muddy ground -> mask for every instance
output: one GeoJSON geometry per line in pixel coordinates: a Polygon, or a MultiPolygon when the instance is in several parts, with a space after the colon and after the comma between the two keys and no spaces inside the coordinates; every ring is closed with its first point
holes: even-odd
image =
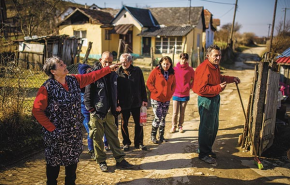
{"type": "MultiPolygon", "coordinates": [[[[126,153],[126,158],[130,163],[134,165],[133,169],[127,170],[119,170],[115,168],[115,162],[110,151],[108,153],[108,160],[109,172],[105,173],[101,172],[96,162],[90,159],[86,149],[81,156],[77,171],[77,184],[167,184],[201,184],[205,185],[248,184],[254,185],[261,184],[290,184],[290,165],[289,161],[276,158],[262,158],[265,170],[260,170],[254,165],[253,158],[247,151],[237,146],[238,136],[243,132],[243,127],[245,120],[235,84],[229,84],[225,90],[221,93],[220,122],[219,131],[213,148],[217,155],[217,165],[213,166],[205,163],[198,159],[197,148],[197,141],[199,121],[199,117],[197,107],[197,95],[191,92],[190,99],[185,114],[184,133],[169,133],[171,126],[172,105],[170,107],[166,122],[166,132],[165,136],[169,141],[159,145],[152,144],[150,140],[151,123],[153,116],[151,107],[148,108],[148,121],[144,128],[144,144],[148,147],[149,151],[142,151],[135,149],[131,146],[131,150],[126,153]]],[[[42,152],[37,155],[8,167],[0,173],[0,184],[45,184],[45,164],[44,155],[42,152]]],[[[258,47],[247,51],[239,57],[235,64],[229,69],[221,70],[224,75],[238,76],[241,80],[239,87],[245,107],[247,107],[248,98],[253,76],[254,61],[257,57],[256,53],[261,54],[264,48],[258,47]]],[[[62,167],[59,177],[59,184],[64,184],[64,170],[62,167]]],[[[130,128],[131,137],[133,141],[133,124],[131,119],[130,128]]],[[[121,134],[119,129],[119,138],[122,142],[121,134]]]]}

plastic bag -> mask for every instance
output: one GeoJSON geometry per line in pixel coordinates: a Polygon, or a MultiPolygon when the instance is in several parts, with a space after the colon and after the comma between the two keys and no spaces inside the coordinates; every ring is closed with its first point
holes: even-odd
{"type": "Polygon", "coordinates": [[[140,111],[140,126],[144,126],[146,124],[147,120],[147,108],[145,106],[141,106],[140,111]]]}

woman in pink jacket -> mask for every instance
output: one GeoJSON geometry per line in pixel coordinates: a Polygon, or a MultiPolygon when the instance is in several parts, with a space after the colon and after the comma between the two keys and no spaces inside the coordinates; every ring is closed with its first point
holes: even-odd
{"type": "Polygon", "coordinates": [[[179,111],[180,111],[180,113],[178,125],[178,129],[180,133],[183,133],[183,126],[185,110],[187,103],[188,102],[190,98],[189,93],[192,88],[194,79],[194,72],[193,68],[188,65],[188,54],[186,53],[181,53],[180,56],[180,60],[174,68],[176,81],[176,87],[175,91],[173,95],[173,110],[172,123],[172,127],[170,131],[172,133],[176,132],[177,128],[177,123],[179,111]]]}

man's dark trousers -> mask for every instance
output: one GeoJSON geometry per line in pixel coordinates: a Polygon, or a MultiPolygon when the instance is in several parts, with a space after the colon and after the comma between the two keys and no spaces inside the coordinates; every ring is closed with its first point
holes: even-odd
{"type": "Polygon", "coordinates": [[[199,144],[199,157],[200,159],[212,153],[212,147],[216,137],[219,125],[219,115],[220,99],[220,95],[218,95],[214,97],[204,97],[198,96],[198,103],[200,118],[199,134],[198,138],[199,144]]]}
{"type": "Polygon", "coordinates": [[[129,137],[128,124],[130,116],[130,113],[132,113],[132,115],[135,125],[135,132],[134,143],[135,147],[139,148],[139,145],[143,145],[143,128],[144,127],[140,126],[140,107],[136,107],[138,108],[134,108],[120,111],[122,112],[122,131],[123,141],[123,145],[131,145],[131,142],[129,137]]]}

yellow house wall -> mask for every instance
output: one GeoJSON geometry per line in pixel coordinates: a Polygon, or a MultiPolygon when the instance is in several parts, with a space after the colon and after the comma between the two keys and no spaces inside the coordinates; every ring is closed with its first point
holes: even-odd
{"type": "MultiPolygon", "coordinates": [[[[103,28],[102,30],[100,27],[102,25],[92,24],[83,24],[81,25],[68,25],[60,26],[59,31],[60,35],[62,34],[66,34],[70,36],[73,36],[73,31],[76,30],[80,31],[82,30],[86,30],[87,32],[87,43],[92,42],[93,42],[89,58],[100,58],[102,52],[105,50],[109,49],[110,47],[109,41],[106,41],[105,43],[105,37],[103,32],[105,32],[103,28]]],[[[81,52],[81,56],[83,56],[85,54],[88,47],[86,46],[82,46],[81,52]]]]}
{"type": "Polygon", "coordinates": [[[140,33],[141,33],[142,28],[139,22],[128,12],[124,10],[123,10],[118,17],[114,20],[113,24],[115,25],[126,24],[132,24],[134,25],[132,29],[133,32],[131,33],[133,34],[132,37],[133,40],[132,41],[133,53],[139,55],[141,55],[142,45],[142,37],[138,36],[136,36],[140,33]],[[127,16],[124,16],[125,15],[127,16]]]}

